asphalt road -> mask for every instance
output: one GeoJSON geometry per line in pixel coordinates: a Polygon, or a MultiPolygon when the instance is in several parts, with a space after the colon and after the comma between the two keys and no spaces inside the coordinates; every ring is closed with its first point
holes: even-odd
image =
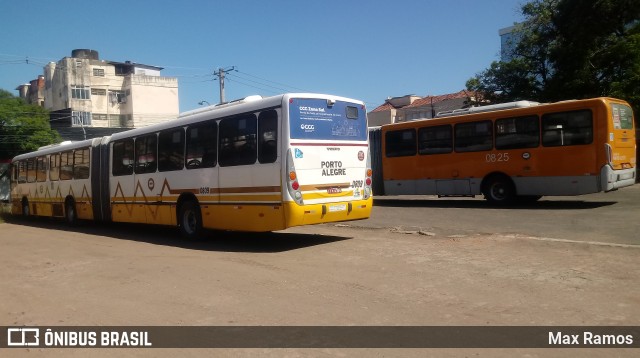
{"type": "Polygon", "coordinates": [[[376,197],[374,204],[375,209],[370,219],[352,224],[367,227],[395,227],[406,230],[421,230],[448,235],[465,235],[477,233],[502,234],[515,234],[543,238],[619,244],[640,245],[640,183],[617,191],[572,197],[544,197],[539,201],[532,204],[502,208],[493,207],[480,196],[473,198],[439,198],[435,196],[402,196],[376,197]]]}

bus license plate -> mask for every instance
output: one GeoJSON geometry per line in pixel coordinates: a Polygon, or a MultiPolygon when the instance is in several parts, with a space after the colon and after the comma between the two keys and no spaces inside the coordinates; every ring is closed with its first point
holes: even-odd
{"type": "Polygon", "coordinates": [[[330,205],[329,208],[329,212],[332,212],[345,211],[347,206],[346,204],[340,204],[336,205],[330,205]]]}

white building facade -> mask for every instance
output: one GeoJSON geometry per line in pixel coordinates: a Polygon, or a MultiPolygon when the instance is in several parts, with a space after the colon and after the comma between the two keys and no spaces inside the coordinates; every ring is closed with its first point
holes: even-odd
{"type": "Polygon", "coordinates": [[[52,62],[44,66],[44,107],[52,112],[52,121],[61,121],[56,126],[66,124],[71,126],[125,128],[130,127],[141,127],[162,122],[177,117],[179,113],[178,82],[176,77],[164,77],[159,74],[163,68],[129,62],[119,62],[100,60],[97,51],[82,49],[72,50],[72,56],[63,58],[56,63],[52,62]]]}

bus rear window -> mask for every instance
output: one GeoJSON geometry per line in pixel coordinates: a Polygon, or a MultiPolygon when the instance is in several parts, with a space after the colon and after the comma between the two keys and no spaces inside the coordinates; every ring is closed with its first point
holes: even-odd
{"type": "Polygon", "coordinates": [[[625,105],[617,104],[613,103],[612,106],[612,115],[613,125],[614,129],[633,129],[633,116],[631,108],[625,105]]]}
{"type": "Polygon", "coordinates": [[[290,131],[291,138],[296,139],[329,140],[343,140],[366,141],[368,134],[365,109],[362,106],[341,101],[332,101],[325,99],[291,99],[289,107],[290,131]]]}

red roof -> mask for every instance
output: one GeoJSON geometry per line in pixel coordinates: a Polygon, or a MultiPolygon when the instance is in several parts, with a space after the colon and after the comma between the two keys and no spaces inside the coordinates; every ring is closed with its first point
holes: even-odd
{"type": "MultiPolygon", "coordinates": [[[[463,98],[468,98],[472,94],[464,90],[455,93],[433,96],[426,96],[422,98],[416,100],[409,105],[402,107],[397,107],[402,108],[417,107],[426,106],[447,100],[463,98]]],[[[370,112],[378,112],[385,111],[389,110],[393,108],[397,108],[392,105],[386,100],[385,103],[379,106],[370,112]]]]}
{"type": "Polygon", "coordinates": [[[427,96],[417,100],[405,107],[418,107],[425,106],[437,103],[442,101],[449,100],[453,99],[466,98],[470,97],[468,92],[465,89],[456,93],[434,96],[427,96]]]}

